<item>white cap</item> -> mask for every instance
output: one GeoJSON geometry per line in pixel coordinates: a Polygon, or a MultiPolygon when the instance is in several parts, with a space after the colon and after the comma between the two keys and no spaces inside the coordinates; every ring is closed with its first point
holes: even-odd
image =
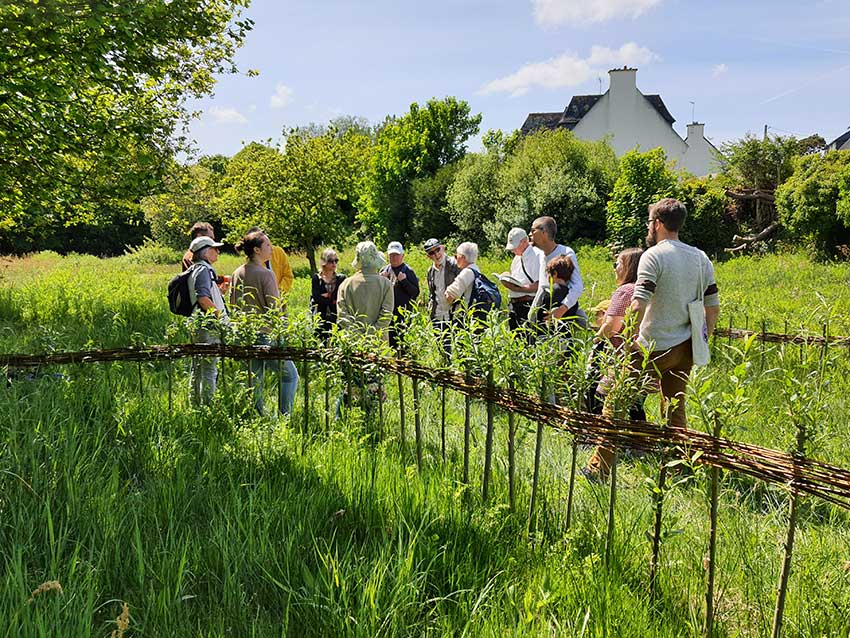
{"type": "Polygon", "coordinates": [[[528,236],[525,230],[518,227],[514,227],[509,231],[507,243],[505,249],[510,251],[516,249],[523,240],[527,240],[528,236]]]}
{"type": "Polygon", "coordinates": [[[387,250],[387,254],[404,254],[404,250],[402,245],[399,241],[394,241],[389,243],[387,250]]]}
{"type": "Polygon", "coordinates": [[[213,247],[220,248],[224,246],[224,244],[216,241],[209,237],[205,236],[200,236],[193,239],[189,246],[189,250],[194,253],[206,248],[213,247]]]}

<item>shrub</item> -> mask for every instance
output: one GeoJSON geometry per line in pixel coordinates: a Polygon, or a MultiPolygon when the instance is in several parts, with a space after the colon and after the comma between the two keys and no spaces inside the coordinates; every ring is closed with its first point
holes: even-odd
{"type": "Polygon", "coordinates": [[[606,232],[608,242],[617,250],[629,247],[642,245],[646,234],[647,207],[663,197],[679,197],[679,190],[676,176],[668,166],[664,150],[660,147],[647,152],[630,151],[620,159],[619,174],[607,205],[606,232]]]}
{"type": "Polygon", "coordinates": [[[504,242],[511,227],[516,226],[528,228],[534,219],[541,216],[552,216],[559,223],[558,241],[568,242],[578,238],[602,239],[604,235],[605,213],[605,202],[616,177],[616,159],[613,151],[606,141],[592,142],[578,140],[570,131],[561,129],[553,131],[542,131],[525,137],[517,145],[513,153],[507,157],[498,172],[498,185],[499,191],[495,218],[483,226],[490,243],[497,244],[504,242]]]}
{"type": "Polygon", "coordinates": [[[836,244],[847,243],[850,238],[850,151],[832,151],[824,155],[807,155],[794,160],[794,173],[776,192],[776,202],[778,215],[787,232],[798,240],[807,240],[813,243],[817,251],[825,256],[832,252],[836,244]]]}
{"type": "Polygon", "coordinates": [[[681,240],[698,247],[710,255],[718,253],[725,247],[730,246],[737,227],[735,219],[727,209],[727,198],[725,192],[726,179],[717,177],[685,179],[680,185],[680,197],[688,210],[688,217],[681,234],[681,240]]]}

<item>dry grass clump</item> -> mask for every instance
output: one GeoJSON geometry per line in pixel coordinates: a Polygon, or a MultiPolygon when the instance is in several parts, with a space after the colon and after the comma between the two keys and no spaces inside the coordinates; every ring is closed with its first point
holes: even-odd
{"type": "Polygon", "coordinates": [[[63,590],[61,584],[56,580],[50,580],[52,581],[47,581],[39,585],[36,589],[32,591],[27,603],[31,604],[36,597],[46,592],[55,591],[62,593],[63,590]]]}

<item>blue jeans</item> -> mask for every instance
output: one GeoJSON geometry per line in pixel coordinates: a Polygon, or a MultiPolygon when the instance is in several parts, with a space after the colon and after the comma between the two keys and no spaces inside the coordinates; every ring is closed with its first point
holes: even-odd
{"type": "MultiPolygon", "coordinates": [[[[257,360],[251,360],[251,367],[254,385],[253,390],[254,407],[259,414],[263,414],[264,408],[263,395],[266,365],[273,366],[278,363],[280,367],[280,375],[278,406],[279,412],[286,414],[291,414],[293,407],[298,386],[299,376],[295,364],[290,360],[273,361],[257,360]]],[[[255,342],[259,345],[269,345],[270,341],[266,335],[260,334],[255,342]]]]}
{"type": "MultiPolygon", "coordinates": [[[[190,370],[190,403],[194,406],[209,404],[216,389],[218,371],[217,367],[218,357],[193,357],[190,370]]],[[[193,343],[200,344],[220,344],[220,339],[213,331],[199,329],[194,332],[193,343]]]]}

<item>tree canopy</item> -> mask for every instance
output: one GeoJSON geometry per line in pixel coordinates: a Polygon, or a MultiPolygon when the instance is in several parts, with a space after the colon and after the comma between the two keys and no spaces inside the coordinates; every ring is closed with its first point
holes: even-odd
{"type": "Polygon", "coordinates": [[[79,0],[4,0],[0,5],[0,30],[4,45],[0,51],[0,175],[0,226],[3,232],[37,234],[47,227],[95,219],[106,203],[136,201],[159,185],[175,152],[188,146],[181,127],[189,119],[184,100],[211,93],[215,73],[236,71],[231,59],[253,24],[239,17],[248,0],[101,0],[92,3],[79,0]]]}
{"type": "Polygon", "coordinates": [[[398,118],[388,118],[378,133],[376,144],[369,166],[359,204],[359,219],[365,232],[380,242],[391,239],[404,239],[410,230],[409,217],[412,205],[412,183],[414,179],[435,175],[438,169],[463,157],[466,151],[465,141],[478,132],[482,115],[471,116],[469,104],[452,96],[442,100],[430,99],[424,107],[412,102],[408,113],[398,118]]]}

